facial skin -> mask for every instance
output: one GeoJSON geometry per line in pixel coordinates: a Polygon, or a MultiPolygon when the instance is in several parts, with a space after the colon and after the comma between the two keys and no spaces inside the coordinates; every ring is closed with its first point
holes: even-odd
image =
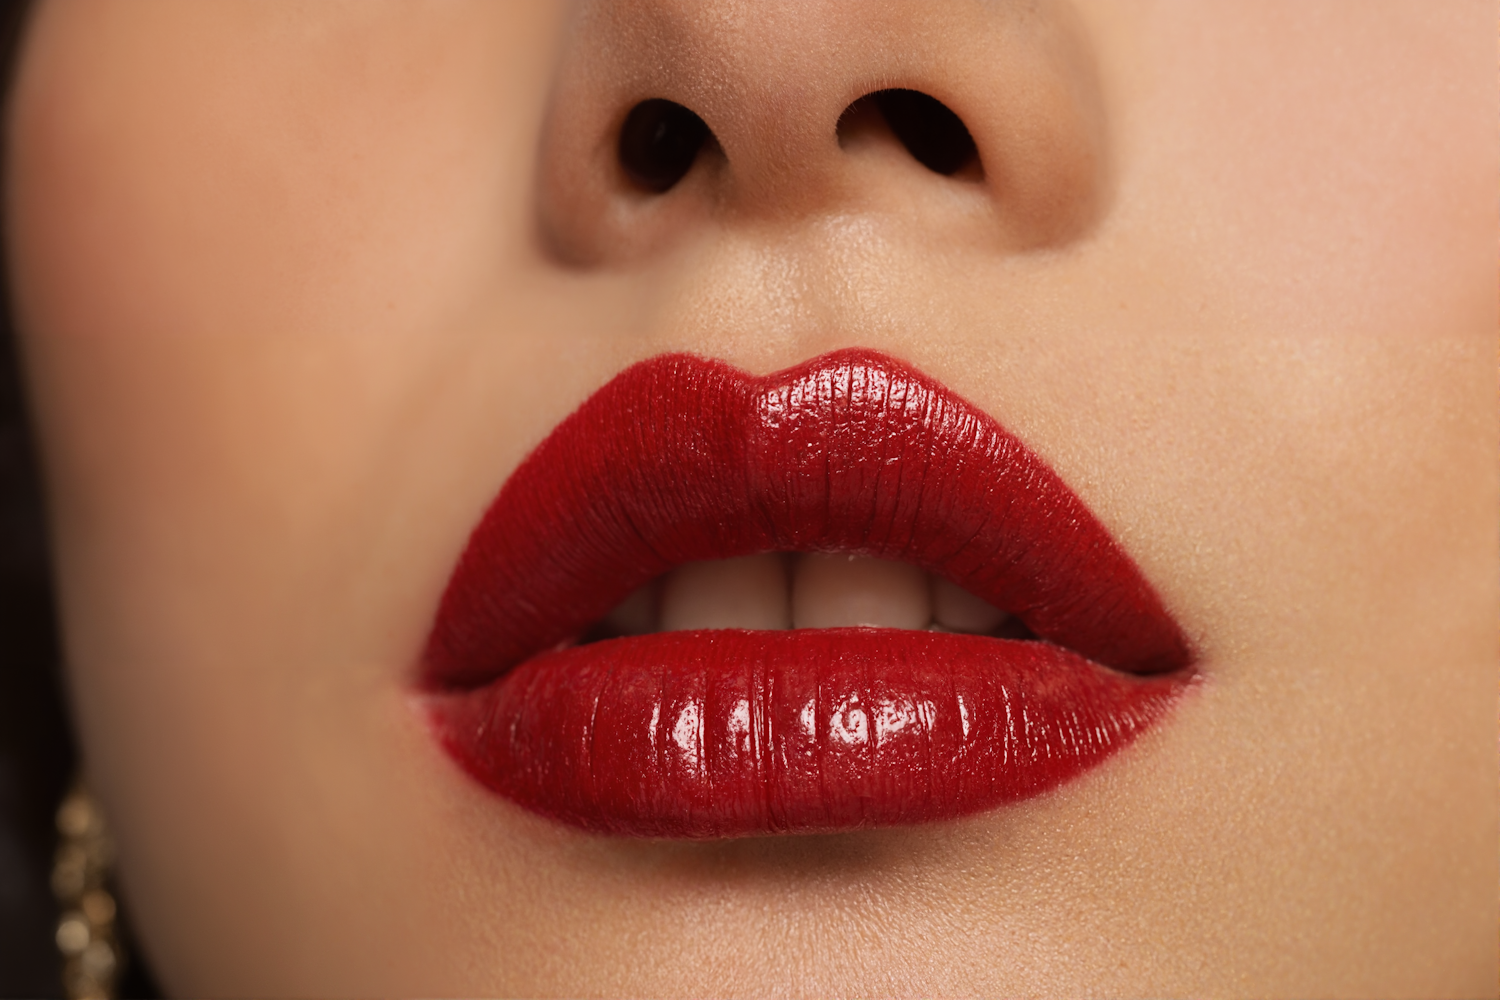
{"type": "Polygon", "coordinates": [[[1179,2],[609,3],[46,2],[36,12],[9,107],[6,211],[12,284],[46,462],[68,668],[87,768],[118,833],[122,887],[151,969],[181,994],[634,994],[1479,995],[1497,982],[1495,735],[1500,484],[1497,473],[1493,8],[1486,3],[1179,2]],[[906,359],[989,412],[1049,462],[1128,549],[1198,648],[1202,682],[1165,725],[1084,778],[1034,801],[945,825],[831,836],[681,843],[608,840],[551,824],[481,790],[438,748],[412,698],[412,678],[444,584],[477,518],[526,452],[591,392],[637,359],[689,350],[762,374],[850,344],[906,359]],[[857,97],[892,85],[929,92],[964,118],[981,152],[983,178],[937,176],[879,131],[836,139],[838,115],[857,97]],[[628,190],[613,160],[614,129],[636,101],[661,95],[691,107],[720,145],[665,196],[628,190]]]}

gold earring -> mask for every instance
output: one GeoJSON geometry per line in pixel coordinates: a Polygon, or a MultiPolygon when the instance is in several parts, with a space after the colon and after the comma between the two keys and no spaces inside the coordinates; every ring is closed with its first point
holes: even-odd
{"type": "Polygon", "coordinates": [[[58,809],[56,820],[60,840],[50,883],[63,911],[56,928],[55,941],[63,959],[62,983],[65,997],[76,1000],[113,997],[123,963],[123,954],[115,936],[116,901],[108,886],[114,851],[100,805],[80,780],[76,782],[58,809]]]}

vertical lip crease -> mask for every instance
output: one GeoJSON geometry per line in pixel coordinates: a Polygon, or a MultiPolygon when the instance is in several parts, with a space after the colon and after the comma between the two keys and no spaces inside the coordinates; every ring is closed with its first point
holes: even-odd
{"type": "Polygon", "coordinates": [[[1180,671],[1194,663],[1189,643],[1135,563],[1086,506],[1048,465],[984,411],[905,363],[870,349],[849,347],[758,378],[720,361],[684,354],[659,355],[627,368],[566,417],[514,471],[478,524],[447,585],[424,654],[417,683],[432,691],[477,689],[577,635],[637,587],[683,563],[776,551],[843,551],[912,563],[1019,617],[1038,637],[1118,672],[1145,675],[1180,671]]]}

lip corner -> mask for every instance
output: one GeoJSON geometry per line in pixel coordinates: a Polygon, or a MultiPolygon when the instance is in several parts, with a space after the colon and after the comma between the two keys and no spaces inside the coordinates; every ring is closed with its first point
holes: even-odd
{"type": "Polygon", "coordinates": [[[417,685],[442,696],[431,702],[444,745],[483,784],[543,815],[604,833],[693,837],[856,828],[939,820],[1040,793],[1108,756],[1161,716],[1196,672],[1194,650],[1133,561],[1057,474],[991,417],[914,368],[867,348],[846,348],[757,379],[718,361],[674,353],[635,364],[599,390],[559,425],[513,473],[471,537],[443,596],[417,685]],[[674,633],[558,648],[632,589],[682,562],[778,551],[845,550],[915,563],[1020,616],[1042,643],[918,633],[872,637],[852,630],[804,630],[806,634],[674,633]],[[575,748],[602,744],[621,766],[581,763],[575,748]],[[817,759],[817,781],[794,763],[817,759]],[[808,710],[808,679],[823,686],[808,710]],[[844,740],[863,725],[864,742],[844,740]],[[797,744],[798,725],[815,735],[797,744]]]}

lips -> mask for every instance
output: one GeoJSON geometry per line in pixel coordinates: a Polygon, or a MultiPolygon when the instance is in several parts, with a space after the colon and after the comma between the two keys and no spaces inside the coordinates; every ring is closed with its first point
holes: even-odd
{"type": "Polygon", "coordinates": [[[424,656],[421,677],[436,734],[453,757],[480,783],[530,810],[591,831],[623,835],[696,838],[839,830],[924,822],[960,816],[1041,794],[1101,763],[1164,715],[1192,678],[1189,644],[1137,567],[1076,495],[1040,459],[990,417],[920,372],[877,352],[851,348],[758,379],[715,360],[669,354],[632,366],[602,388],[554,430],[510,477],[472,535],[446,590],[424,656]],[[1036,641],[879,628],[678,631],[578,643],[629,592],[683,563],[775,551],[842,551],[910,563],[960,586],[1024,622],[1036,641]]]}

